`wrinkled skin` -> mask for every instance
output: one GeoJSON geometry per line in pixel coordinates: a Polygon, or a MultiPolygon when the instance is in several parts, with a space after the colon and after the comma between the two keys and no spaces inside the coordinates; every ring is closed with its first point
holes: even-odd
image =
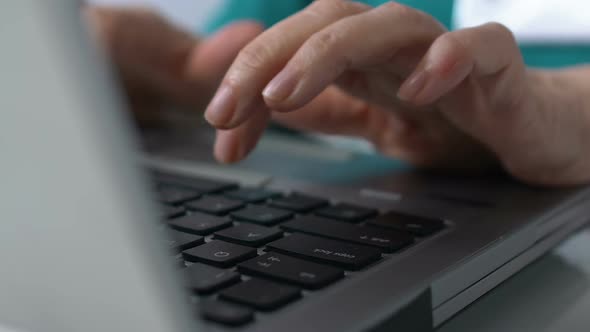
{"type": "Polygon", "coordinates": [[[235,162],[245,158],[254,147],[270,119],[296,129],[364,138],[386,155],[403,159],[423,167],[475,172],[504,169],[518,179],[536,185],[562,186],[590,183],[590,68],[579,67],[556,71],[526,69],[511,31],[500,25],[492,23],[477,27],[449,32],[429,15],[393,2],[375,8],[344,0],[316,0],[311,6],[263,32],[261,26],[252,22],[237,22],[207,39],[201,39],[180,29],[153,12],[142,8],[121,9],[85,7],[91,26],[118,68],[133,111],[144,122],[155,121],[163,103],[176,104],[197,113],[205,107],[222,82],[205,115],[209,122],[219,129],[215,149],[216,158],[223,162],[235,162]]]}
{"type": "Polygon", "coordinates": [[[586,68],[561,72],[539,71],[526,68],[514,37],[506,27],[495,23],[449,32],[430,15],[394,2],[375,8],[349,1],[337,0],[318,0],[304,10],[267,30],[243,49],[227,73],[217,94],[207,109],[206,119],[219,129],[215,155],[221,162],[235,162],[244,158],[255,145],[270,118],[292,128],[361,137],[373,143],[382,153],[426,167],[466,170],[488,170],[500,166],[517,178],[533,184],[560,186],[584,183],[590,180],[589,141],[590,113],[586,102],[579,102],[576,89],[580,95],[589,92],[587,78],[581,90],[575,87],[586,68]]]}

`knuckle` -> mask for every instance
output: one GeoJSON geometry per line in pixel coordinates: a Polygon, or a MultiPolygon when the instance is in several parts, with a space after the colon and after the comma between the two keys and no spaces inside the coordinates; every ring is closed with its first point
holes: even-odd
{"type": "Polygon", "coordinates": [[[341,71],[352,66],[352,62],[346,52],[342,52],[342,45],[346,44],[345,39],[346,37],[342,35],[342,29],[331,28],[314,34],[306,43],[304,47],[305,51],[303,54],[305,54],[303,61],[313,61],[310,59],[331,59],[331,66],[333,66],[336,71],[341,71]]]}
{"type": "Polygon", "coordinates": [[[333,1],[333,9],[341,11],[341,12],[352,13],[369,9],[371,7],[362,3],[353,1],[346,1],[348,0],[342,1],[343,0],[339,1],[333,1]]]}
{"type": "Polygon", "coordinates": [[[414,13],[416,11],[407,6],[404,5],[394,1],[389,1],[382,5],[382,8],[385,10],[392,11],[397,13],[400,15],[410,15],[414,13]]]}
{"type": "Polygon", "coordinates": [[[314,50],[318,53],[323,54],[330,53],[338,44],[341,37],[338,32],[333,29],[327,31],[321,31],[312,36],[309,40],[309,47],[314,50]]]}
{"type": "Polygon", "coordinates": [[[450,56],[455,57],[457,61],[470,59],[473,55],[470,49],[470,43],[469,39],[462,36],[460,32],[447,32],[440,36],[439,39],[440,43],[445,44],[446,48],[451,51],[450,56]]]}
{"type": "Polygon", "coordinates": [[[502,24],[497,22],[491,22],[486,24],[483,26],[489,29],[498,35],[503,37],[506,38],[512,38],[514,37],[512,32],[509,28],[502,24]]]}
{"type": "Polygon", "coordinates": [[[262,69],[272,56],[273,52],[271,48],[267,44],[260,41],[255,41],[242,49],[239,54],[236,62],[238,69],[243,70],[257,71],[262,69]]]}
{"type": "Polygon", "coordinates": [[[422,12],[405,5],[399,3],[394,1],[389,1],[381,6],[380,10],[381,10],[386,14],[391,15],[397,17],[402,17],[407,20],[416,21],[421,21],[423,18],[422,12]]]}
{"type": "Polygon", "coordinates": [[[316,0],[308,9],[309,12],[315,14],[319,16],[323,16],[327,13],[344,13],[351,14],[360,12],[372,8],[369,6],[361,3],[345,0],[316,0]]]}
{"type": "Polygon", "coordinates": [[[488,29],[498,38],[506,45],[510,46],[514,49],[518,49],[516,39],[513,33],[509,28],[504,25],[500,23],[494,22],[484,24],[484,28],[488,29]]]}
{"type": "Polygon", "coordinates": [[[426,13],[406,5],[391,1],[382,5],[378,8],[378,12],[382,15],[389,17],[394,20],[398,20],[406,26],[430,27],[430,26],[434,27],[442,33],[445,29],[433,17],[426,13]]]}

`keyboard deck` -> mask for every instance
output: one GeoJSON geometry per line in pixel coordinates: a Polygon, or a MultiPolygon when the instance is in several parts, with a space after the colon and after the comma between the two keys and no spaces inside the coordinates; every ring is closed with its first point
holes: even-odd
{"type": "Polygon", "coordinates": [[[444,229],[445,221],[391,212],[381,213],[374,209],[296,193],[285,193],[256,188],[245,188],[233,183],[194,178],[187,179],[154,172],[157,196],[162,206],[162,216],[170,233],[170,245],[186,277],[186,287],[195,295],[203,298],[199,303],[198,311],[203,318],[223,325],[239,326],[254,322],[257,312],[272,312],[302,298],[304,289],[306,295],[335,283],[344,278],[351,278],[348,272],[368,269],[386,259],[387,254],[395,254],[444,229]]]}

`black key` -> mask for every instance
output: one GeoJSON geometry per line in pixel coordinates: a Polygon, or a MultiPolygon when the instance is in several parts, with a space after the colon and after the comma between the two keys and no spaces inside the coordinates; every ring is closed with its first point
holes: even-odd
{"type": "Polygon", "coordinates": [[[242,283],[233,286],[223,291],[219,294],[220,298],[226,300],[249,306],[259,310],[267,311],[274,310],[300,297],[301,295],[300,290],[296,287],[274,283],[269,281],[258,279],[251,279],[242,283]]]}
{"type": "Polygon", "coordinates": [[[161,218],[166,219],[171,219],[180,217],[184,215],[185,214],[185,210],[181,207],[170,206],[166,205],[161,205],[161,218]]]}
{"type": "Polygon", "coordinates": [[[352,270],[357,270],[381,258],[380,250],[370,247],[364,246],[311,236],[298,233],[294,234],[271,243],[267,245],[268,249],[279,252],[312,260],[328,263],[352,270]]]}
{"type": "Polygon", "coordinates": [[[240,275],[236,272],[217,268],[198,263],[195,263],[184,270],[185,276],[185,286],[189,288],[190,290],[199,294],[210,294],[222,288],[224,288],[240,281],[240,275]]]}
{"type": "Polygon", "coordinates": [[[231,304],[224,302],[210,300],[200,305],[201,312],[201,316],[206,319],[222,324],[232,326],[238,326],[246,324],[254,319],[254,311],[248,308],[231,304]]]}
{"type": "Polygon", "coordinates": [[[153,172],[157,182],[166,185],[181,186],[194,189],[203,193],[216,193],[237,188],[239,186],[235,183],[227,182],[226,181],[206,179],[197,177],[183,177],[166,174],[159,172],[153,172]]]}
{"type": "Polygon", "coordinates": [[[380,216],[373,220],[369,221],[370,224],[377,226],[396,229],[408,232],[416,235],[417,236],[424,237],[429,236],[443,229],[445,225],[443,220],[408,215],[396,212],[390,212],[380,216]]]}
{"type": "Polygon", "coordinates": [[[281,195],[280,193],[263,189],[255,188],[243,188],[239,189],[225,193],[226,197],[243,201],[247,203],[256,203],[265,201],[271,198],[277,197],[281,195]]]}
{"type": "Polygon", "coordinates": [[[288,211],[278,209],[262,206],[256,206],[252,205],[242,210],[237,211],[231,214],[231,218],[232,217],[237,220],[255,223],[269,226],[274,225],[282,221],[289,219],[293,217],[292,213],[288,211]]]}
{"type": "Polygon", "coordinates": [[[186,202],[197,199],[201,196],[201,193],[195,190],[190,189],[181,187],[161,186],[158,190],[157,194],[161,203],[171,205],[181,205],[186,202]]]}
{"type": "Polygon", "coordinates": [[[324,217],[329,218],[350,222],[359,222],[375,216],[377,215],[377,211],[374,209],[366,208],[349,204],[339,204],[329,207],[327,207],[317,211],[316,214],[324,217]]]}
{"type": "Polygon", "coordinates": [[[230,219],[198,213],[193,213],[189,215],[169,221],[169,226],[174,229],[183,232],[200,235],[208,235],[214,232],[231,226],[232,224],[230,219]]]}
{"type": "Polygon", "coordinates": [[[324,206],[328,204],[328,200],[312,197],[306,196],[298,194],[294,194],[287,197],[279,198],[272,200],[270,204],[275,207],[281,208],[301,213],[309,212],[310,211],[324,206]]]}
{"type": "Polygon", "coordinates": [[[258,276],[275,279],[295,284],[308,289],[318,289],[327,285],[343,277],[345,272],[340,269],[311,262],[275,253],[269,253],[244,262],[238,265],[238,269],[243,273],[258,276]]]}
{"type": "Polygon", "coordinates": [[[282,231],[275,228],[269,228],[251,224],[243,224],[220,231],[215,234],[215,238],[248,246],[258,247],[277,239],[282,236],[282,231]]]}
{"type": "Polygon", "coordinates": [[[401,249],[413,243],[414,239],[410,234],[400,231],[368,226],[360,226],[315,216],[305,216],[290,221],[280,226],[284,229],[293,232],[300,232],[350,242],[376,247],[385,252],[390,253],[401,249]]]}
{"type": "Polygon", "coordinates": [[[216,240],[188,250],[183,251],[183,256],[187,261],[194,262],[202,262],[221,267],[230,267],[242,261],[255,257],[257,254],[257,249],[216,240]]]}
{"type": "Polygon", "coordinates": [[[204,243],[204,239],[202,236],[181,232],[171,230],[169,231],[170,235],[169,240],[169,244],[174,250],[179,251],[185,250],[200,245],[204,243]]]}
{"type": "Polygon", "coordinates": [[[192,202],[186,205],[188,209],[216,215],[224,215],[232,211],[242,208],[244,205],[241,201],[233,200],[220,196],[207,196],[199,200],[192,202]]]}

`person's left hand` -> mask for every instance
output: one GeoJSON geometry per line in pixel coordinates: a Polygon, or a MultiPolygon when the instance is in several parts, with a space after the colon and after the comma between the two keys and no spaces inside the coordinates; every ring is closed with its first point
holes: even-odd
{"type": "Polygon", "coordinates": [[[558,185],[582,183],[590,179],[589,158],[583,158],[588,129],[579,110],[562,113],[560,108],[544,106],[541,100],[551,99],[557,84],[541,72],[527,70],[513,35],[507,28],[496,23],[450,32],[426,13],[392,2],[376,8],[346,0],[317,0],[304,10],[272,27],[244,48],[234,62],[205,114],[208,121],[219,129],[215,149],[216,158],[223,162],[236,162],[245,157],[256,144],[270,117],[282,124],[298,129],[366,138],[385,154],[422,166],[441,168],[488,170],[502,167],[518,179],[535,184],[558,185]]]}
{"type": "Polygon", "coordinates": [[[240,50],[264,30],[260,24],[249,21],[235,22],[208,38],[202,38],[179,27],[152,9],[144,7],[118,7],[84,6],[83,12],[96,39],[104,48],[121,79],[122,85],[128,98],[130,109],[142,124],[158,124],[165,106],[176,106],[196,113],[204,109],[214,93],[225,73],[240,50]]]}

